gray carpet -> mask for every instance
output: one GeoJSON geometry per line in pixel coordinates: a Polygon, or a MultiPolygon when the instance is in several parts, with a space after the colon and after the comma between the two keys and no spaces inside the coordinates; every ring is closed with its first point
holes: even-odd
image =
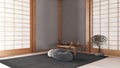
{"type": "Polygon", "coordinates": [[[47,54],[43,54],[31,56],[24,57],[18,58],[9,59],[5,60],[0,60],[0,62],[9,66],[12,68],[76,68],[76,67],[84,65],[98,60],[105,58],[107,56],[103,56],[99,57],[94,55],[88,54],[87,54],[80,53],[76,55],[72,61],[66,62],[58,61],[48,57],[47,54]]]}

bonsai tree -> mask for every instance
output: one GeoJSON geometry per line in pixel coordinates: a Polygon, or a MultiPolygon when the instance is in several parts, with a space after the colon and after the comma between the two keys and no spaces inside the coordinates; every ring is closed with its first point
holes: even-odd
{"type": "Polygon", "coordinates": [[[99,50],[98,51],[98,55],[103,55],[101,51],[101,45],[104,45],[106,43],[107,39],[107,37],[103,35],[94,35],[92,38],[92,43],[98,46],[99,50]]]}

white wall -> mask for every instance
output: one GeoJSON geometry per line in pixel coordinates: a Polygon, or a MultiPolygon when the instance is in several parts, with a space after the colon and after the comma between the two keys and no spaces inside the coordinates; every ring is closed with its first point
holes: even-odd
{"type": "Polygon", "coordinates": [[[63,0],[62,5],[63,5],[62,8],[63,17],[62,15],[63,22],[62,20],[63,26],[63,30],[62,28],[63,32],[62,30],[63,34],[62,32],[63,36],[63,42],[78,41],[80,41],[81,45],[85,46],[85,37],[86,31],[85,33],[86,26],[85,28],[86,17],[85,19],[86,15],[86,0],[63,0]]]}
{"type": "Polygon", "coordinates": [[[36,0],[37,4],[36,2],[36,12],[37,16],[36,19],[37,17],[36,22],[37,20],[36,25],[36,31],[37,29],[36,33],[37,31],[36,35],[37,33],[36,37],[37,35],[36,42],[36,47],[37,51],[42,50],[49,49],[55,47],[57,43],[58,33],[58,1],[56,0],[36,0]]]}
{"type": "Polygon", "coordinates": [[[77,0],[63,0],[62,3],[62,41],[64,42],[77,41],[78,35],[77,37],[78,33],[78,7],[77,0]]]}
{"type": "MultiPolygon", "coordinates": [[[[36,32],[37,36],[37,46],[36,44],[37,48],[36,48],[39,52],[39,50],[43,50],[53,48],[56,46],[58,38],[58,0],[37,0],[37,5],[36,3],[37,9],[37,24],[36,22],[37,30],[36,32]]],[[[86,15],[85,10],[86,12],[85,8],[86,8],[85,4],[85,0],[63,0],[62,5],[62,14],[63,12],[62,17],[63,21],[62,22],[63,26],[62,24],[62,28],[63,32],[62,30],[63,35],[62,40],[63,38],[63,42],[78,41],[78,39],[83,46],[85,45],[85,17],[86,15]]]]}
{"type": "Polygon", "coordinates": [[[78,7],[79,5],[78,10],[78,39],[80,42],[84,47],[85,49],[86,41],[86,0],[78,0],[78,7]]]}

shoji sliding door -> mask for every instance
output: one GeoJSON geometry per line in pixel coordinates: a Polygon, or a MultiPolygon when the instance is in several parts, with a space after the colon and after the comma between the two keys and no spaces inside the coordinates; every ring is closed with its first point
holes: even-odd
{"type": "MultiPolygon", "coordinates": [[[[102,49],[111,50],[112,53],[112,49],[114,51],[119,51],[120,49],[120,0],[92,0],[91,5],[92,3],[92,9],[91,7],[92,11],[92,36],[95,35],[99,34],[104,35],[108,38],[108,40],[105,46],[104,44],[102,47],[102,49]]],[[[93,46],[93,48],[98,48],[95,46],[93,46]]]]}
{"type": "Polygon", "coordinates": [[[5,52],[3,51],[14,50],[19,50],[17,51],[18,53],[20,49],[29,49],[30,51],[30,32],[31,26],[30,28],[31,22],[31,10],[30,12],[31,7],[30,4],[31,6],[30,0],[0,0],[0,51],[1,51],[5,52]]]}

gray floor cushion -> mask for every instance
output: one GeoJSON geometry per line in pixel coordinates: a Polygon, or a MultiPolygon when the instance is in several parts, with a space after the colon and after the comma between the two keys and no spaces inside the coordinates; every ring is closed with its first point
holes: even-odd
{"type": "Polygon", "coordinates": [[[47,54],[48,54],[49,57],[53,57],[53,53],[54,49],[50,49],[52,50],[49,50],[47,54]]]}
{"type": "Polygon", "coordinates": [[[74,58],[73,57],[72,53],[64,49],[52,49],[48,51],[48,56],[53,58],[57,60],[64,61],[70,61],[74,58]]]}

